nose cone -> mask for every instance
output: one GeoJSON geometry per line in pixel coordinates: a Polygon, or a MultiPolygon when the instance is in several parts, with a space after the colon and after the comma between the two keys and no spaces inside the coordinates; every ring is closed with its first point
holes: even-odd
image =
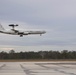
{"type": "Polygon", "coordinates": [[[47,33],[45,32],[47,31],[43,31],[43,34],[47,33]]]}

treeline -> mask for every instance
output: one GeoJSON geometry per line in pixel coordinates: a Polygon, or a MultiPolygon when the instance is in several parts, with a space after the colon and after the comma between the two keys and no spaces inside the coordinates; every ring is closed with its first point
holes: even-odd
{"type": "Polygon", "coordinates": [[[4,51],[0,52],[0,59],[76,59],[76,51],[70,51],[66,50],[60,51],[43,51],[33,52],[35,51],[27,52],[15,52],[14,50],[10,50],[9,53],[5,52],[4,51]]]}

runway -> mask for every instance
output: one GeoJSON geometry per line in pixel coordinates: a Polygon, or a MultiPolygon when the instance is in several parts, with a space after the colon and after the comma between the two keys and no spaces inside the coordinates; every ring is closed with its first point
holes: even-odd
{"type": "Polygon", "coordinates": [[[76,75],[76,62],[71,62],[73,61],[69,62],[0,62],[0,75],[76,75]]]}

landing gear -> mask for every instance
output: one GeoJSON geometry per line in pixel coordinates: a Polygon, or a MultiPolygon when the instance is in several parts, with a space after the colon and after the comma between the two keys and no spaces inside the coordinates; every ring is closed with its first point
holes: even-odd
{"type": "Polygon", "coordinates": [[[42,34],[39,35],[42,36],[42,34]]]}
{"type": "Polygon", "coordinates": [[[20,35],[20,37],[23,37],[23,35],[20,35]]]}

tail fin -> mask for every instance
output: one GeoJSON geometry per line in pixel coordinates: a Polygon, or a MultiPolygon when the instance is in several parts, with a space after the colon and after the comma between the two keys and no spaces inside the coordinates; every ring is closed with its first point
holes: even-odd
{"type": "Polygon", "coordinates": [[[5,30],[1,24],[0,25],[0,30],[5,30]]]}

